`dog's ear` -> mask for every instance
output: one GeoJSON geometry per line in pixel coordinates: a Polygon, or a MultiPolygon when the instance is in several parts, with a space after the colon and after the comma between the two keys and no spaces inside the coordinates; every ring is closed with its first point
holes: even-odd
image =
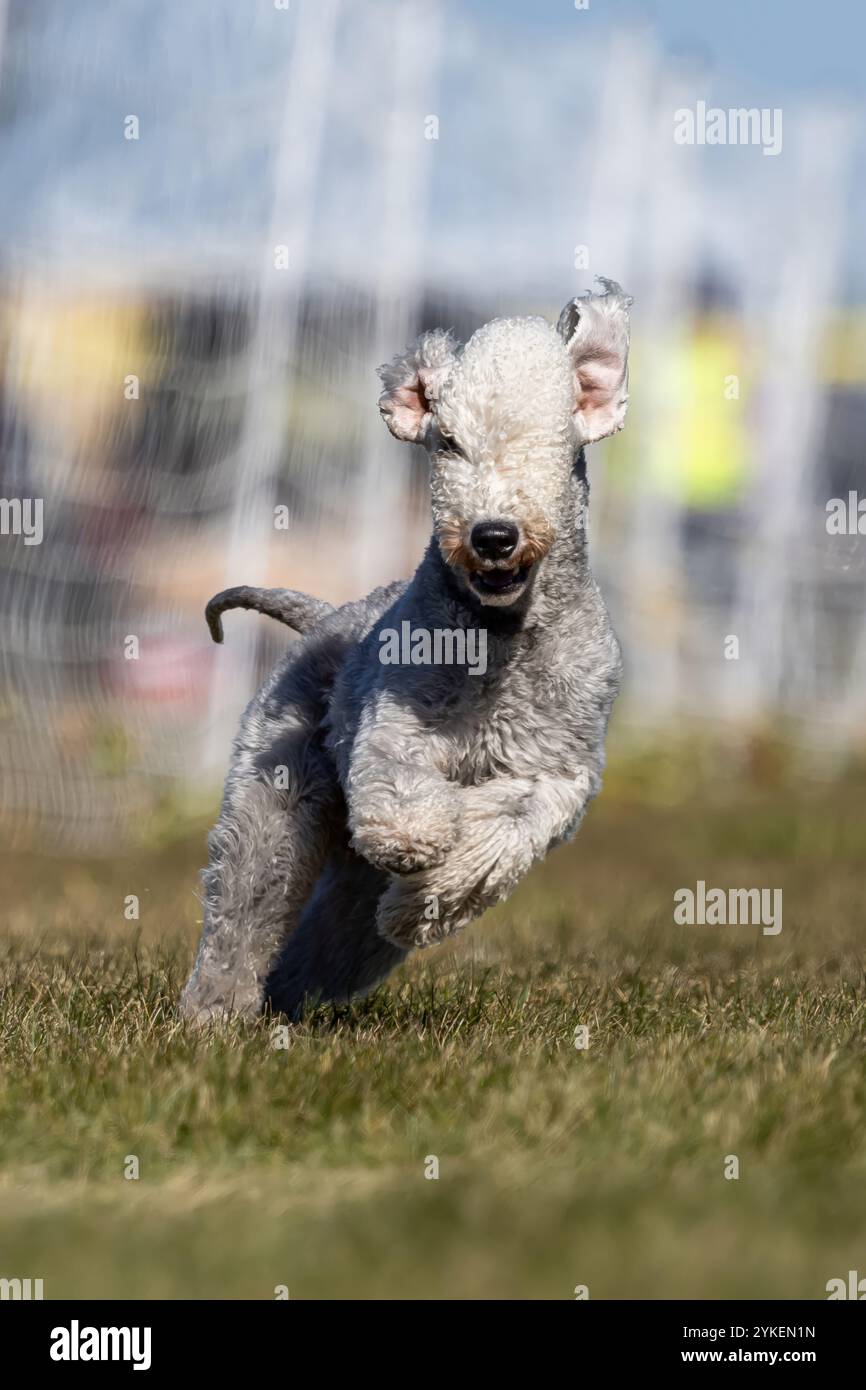
{"type": "Polygon", "coordinates": [[[575,395],[574,420],[582,443],[589,444],[622,429],[625,420],[628,398],[629,305],[633,302],[615,282],[597,276],[604,293],[596,294],[589,292],[568,302],[559,317],[557,329],[564,341],[573,363],[575,395]]]}
{"type": "Polygon", "coordinates": [[[409,349],[377,369],[384,387],[378,402],[381,414],[392,434],[397,438],[409,442],[422,443],[429,430],[441,388],[451,371],[456,357],[456,343],[449,332],[439,329],[424,333],[409,349]]]}

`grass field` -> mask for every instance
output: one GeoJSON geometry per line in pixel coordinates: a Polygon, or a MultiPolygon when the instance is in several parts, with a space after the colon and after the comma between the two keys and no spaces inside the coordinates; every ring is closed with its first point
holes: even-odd
{"type": "Polygon", "coordinates": [[[866,1268],[866,1022],[863,1005],[865,820],[862,782],[800,793],[747,786],[715,799],[674,804],[615,772],[576,842],[537,868],[515,897],[452,946],[420,955],[369,1002],[314,1014],[279,1051],[269,1022],[200,1038],[177,1022],[172,1011],[196,937],[202,832],[110,862],[76,863],[18,855],[2,863],[7,930],[3,939],[0,1112],[0,1276],[44,1278],[46,1297],[270,1298],[284,1284],[293,1298],[570,1298],[584,1284],[593,1298],[824,1298],[827,1279],[866,1268]],[[782,887],[785,926],[775,938],[754,927],[680,927],[672,922],[672,892],[701,878],[715,886],[782,887]],[[141,921],[124,921],[124,897],[140,895],[141,921]],[[724,1178],[727,1155],[739,1158],[739,1180],[724,1178]],[[428,1156],[439,1158],[439,1180],[425,1178],[428,1156]],[[589,1027],[589,1047],[573,1046],[579,1025],[589,1027]],[[138,1158],[138,1180],[123,1177],[130,1154],[138,1158]]]}

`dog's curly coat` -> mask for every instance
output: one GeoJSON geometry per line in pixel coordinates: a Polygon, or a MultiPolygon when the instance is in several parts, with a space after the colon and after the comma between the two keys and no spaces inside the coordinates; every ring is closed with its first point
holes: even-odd
{"type": "Polygon", "coordinates": [[[410,350],[382,369],[381,413],[395,437],[425,445],[431,460],[434,533],[416,575],[338,609],[290,590],[230,589],[207,605],[211,632],[221,641],[221,611],[238,605],[267,613],[303,632],[256,695],[243,718],[204,877],[206,919],[197,958],[181,1002],[186,1015],[202,1020],[232,1012],[255,1015],[267,1004],[296,1018],[309,999],[342,1000],[368,991],[416,945],[426,945],[458,930],[504,896],[549,848],[573,835],[601,779],[606,729],[620,674],[620,651],[588,564],[585,526],[588,497],[583,446],[621,429],[627,408],[628,299],[613,282],[602,281],[603,292],[568,301],[555,330],[542,318],[497,319],[478,330],[462,349],[442,330],[424,334],[410,350]],[[380,661],[380,633],[408,621],[414,631],[487,629],[487,670],[471,674],[466,665],[388,665],[380,661]]]}

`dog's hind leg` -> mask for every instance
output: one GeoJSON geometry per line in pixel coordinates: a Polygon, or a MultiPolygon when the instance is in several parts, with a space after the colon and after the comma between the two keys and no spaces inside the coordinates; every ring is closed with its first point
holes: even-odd
{"type": "Polygon", "coordinates": [[[344,823],[345,811],[332,763],[302,722],[296,728],[285,728],[264,754],[242,764],[229,780],[221,815],[209,838],[209,865],[203,875],[205,923],[194,969],[182,996],[181,1007],[186,1016],[200,1021],[231,1014],[254,1016],[261,1010],[266,977],[286,938],[296,926],[302,909],[327,859],[334,838],[344,823]]]}
{"type": "Polygon", "coordinates": [[[235,745],[221,813],[209,839],[209,865],[203,876],[205,922],[196,962],[180,1003],[186,1016],[201,1019],[235,1012],[253,1016],[261,1007],[265,982],[284,943],[297,926],[304,905],[333,849],[345,843],[347,810],[334,762],[325,745],[324,721],[334,677],[370,617],[372,601],[386,608],[395,591],[396,586],[330,614],[329,606],[293,591],[278,591],[274,604],[272,591],[228,591],[214,599],[211,615],[215,623],[222,608],[233,606],[239,593],[297,626],[308,625],[318,628],[293,646],[246,709],[235,745]]]}
{"type": "Polygon", "coordinates": [[[376,931],[376,908],[389,876],[352,852],[347,846],[333,852],[301,916],[297,929],[287,941],[267,985],[266,997],[272,1008],[297,1020],[307,1005],[317,1002],[343,1002],[368,993],[405,958],[408,950],[383,939],[376,931]]]}

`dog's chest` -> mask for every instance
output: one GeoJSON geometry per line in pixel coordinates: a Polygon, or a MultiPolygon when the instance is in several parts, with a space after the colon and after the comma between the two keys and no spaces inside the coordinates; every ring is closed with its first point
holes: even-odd
{"type": "Polygon", "coordinates": [[[532,776],[568,761],[568,749],[573,746],[580,719],[573,681],[566,673],[527,662],[514,662],[504,671],[491,670],[483,676],[468,677],[456,709],[443,722],[438,731],[447,775],[468,785],[502,774],[532,776]]]}

